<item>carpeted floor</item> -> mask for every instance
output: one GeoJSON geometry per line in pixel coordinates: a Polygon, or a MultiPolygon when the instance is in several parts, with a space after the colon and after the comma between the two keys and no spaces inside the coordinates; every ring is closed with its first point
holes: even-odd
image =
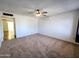
{"type": "Polygon", "coordinates": [[[21,58],[19,57],[23,58],[21,57],[26,58],[24,57],[29,58],[53,58],[57,57],[55,58],[64,57],[62,58],[67,57],[67,58],[70,57],[79,57],[79,45],[74,44],[60,40],[53,38],[43,35],[39,34],[36,34],[32,35],[25,37],[20,38],[8,41],[4,41],[1,48],[0,49],[0,57],[14,57],[18,58],[16,57],[21,58]]]}

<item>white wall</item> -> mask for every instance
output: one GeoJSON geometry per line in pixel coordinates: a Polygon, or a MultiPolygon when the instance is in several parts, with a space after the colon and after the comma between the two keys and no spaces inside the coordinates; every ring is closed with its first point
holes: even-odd
{"type": "Polygon", "coordinates": [[[76,13],[77,15],[77,11],[72,11],[64,13],[63,13],[49,17],[50,18],[43,18],[39,19],[38,27],[39,26],[38,32],[41,34],[47,35],[52,37],[60,39],[71,42],[75,42],[76,29],[77,25],[77,21],[78,21],[77,17],[76,13]]]}
{"type": "Polygon", "coordinates": [[[22,15],[14,15],[15,17],[16,22],[15,20],[16,24],[16,37],[21,37],[26,36],[32,34],[37,33],[37,19],[35,19],[35,18],[22,15]]]}

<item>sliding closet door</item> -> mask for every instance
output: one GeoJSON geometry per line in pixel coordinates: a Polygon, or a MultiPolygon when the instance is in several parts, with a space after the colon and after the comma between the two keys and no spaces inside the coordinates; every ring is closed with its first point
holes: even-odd
{"type": "Polygon", "coordinates": [[[78,19],[78,23],[76,35],[76,42],[79,43],[79,21],[78,19]]]}

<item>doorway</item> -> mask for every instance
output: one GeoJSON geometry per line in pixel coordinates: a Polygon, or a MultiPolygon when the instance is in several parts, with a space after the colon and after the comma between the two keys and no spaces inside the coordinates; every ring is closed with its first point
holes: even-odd
{"type": "Polygon", "coordinates": [[[6,40],[11,40],[16,38],[16,37],[15,24],[15,18],[7,17],[2,17],[3,28],[3,32],[4,36],[3,39],[6,40]]]}
{"type": "Polygon", "coordinates": [[[76,35],[76,42],[79,43],[79,18],[78,20],[77,30],[76,35]]]}

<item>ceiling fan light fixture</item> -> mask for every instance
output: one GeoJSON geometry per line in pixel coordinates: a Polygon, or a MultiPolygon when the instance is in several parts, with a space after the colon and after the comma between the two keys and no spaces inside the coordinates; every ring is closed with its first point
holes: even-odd
{"type": "Polygon", "coordinates": [[[34,13],[36,17],[37,16],[46,16],[47,12],[44,12],[39,9],[36,9],[34,13]]]}
{"type": "Polygon", "coordinates": [[[36,16],[41,16],[41,14],[36,14],[36,16]]]}
{"type": "Polygon", "coordinates": [[[36,16],[41,16],[42,14],[38,8],[36,11],[36,16]]]}

